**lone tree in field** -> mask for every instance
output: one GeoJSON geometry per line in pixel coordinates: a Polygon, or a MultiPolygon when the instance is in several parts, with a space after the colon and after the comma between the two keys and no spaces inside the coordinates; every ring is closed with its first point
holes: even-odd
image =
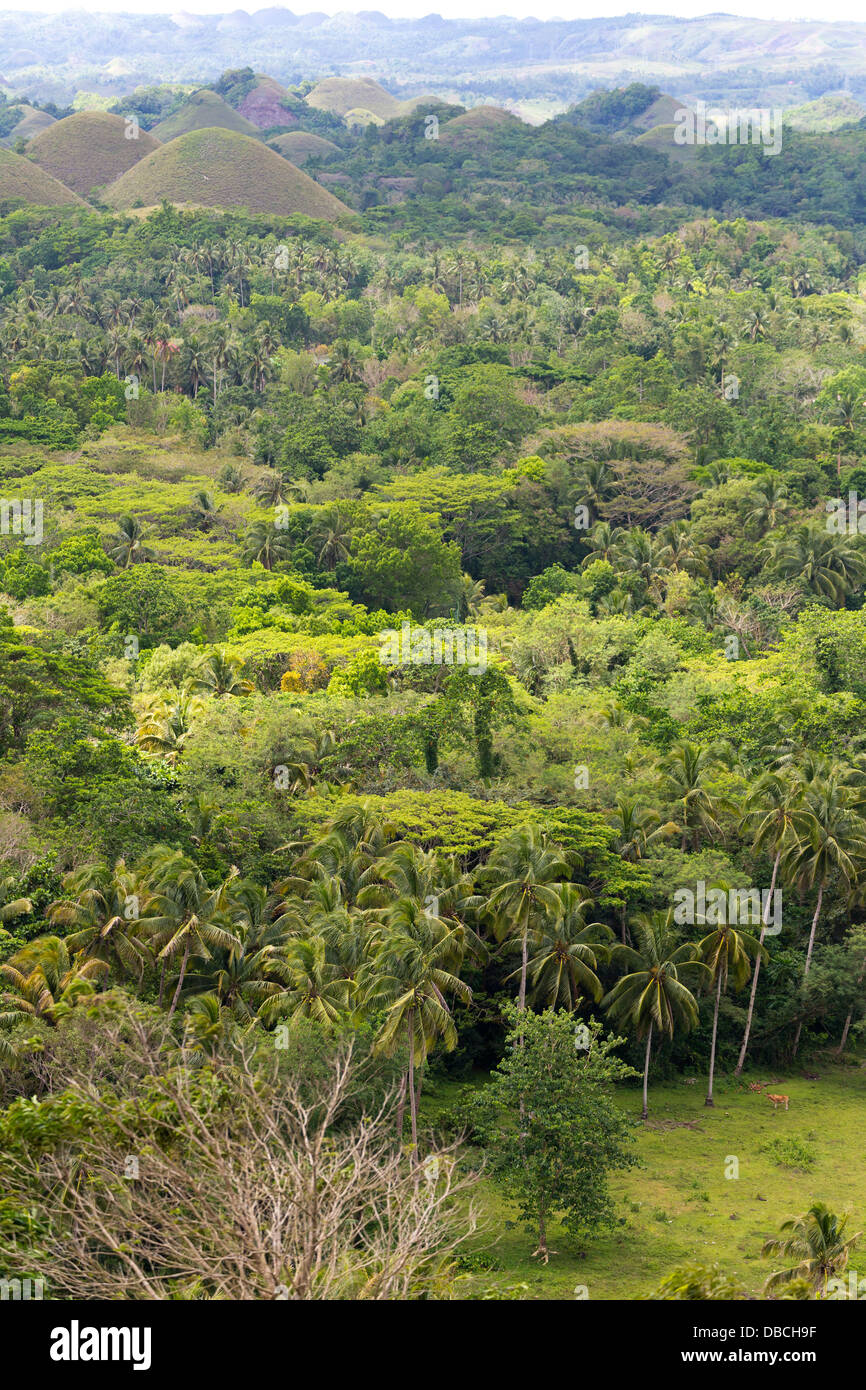
{"type": "Polygon", "coordinates": [[[613,1205],[606,1182],[610,1171],[632,1166],[630,1123],[614,1103],[611,1083],[638,1073],[611,1053],[625,1040],[603,1036],[601,1023],[576,1023],[572,1013],[550,1010],[538,1015],[509,1003],[503,1009],[510,1025],[504,1057],[492,1075],[492,1083],[468,1103],[469,1121],[482,1141],[491,1172],[511,1200],[518,1204],[520,1217],[537,1230],[537,1247],[533,1254],[549,1262],[548,1225],[558,1217],[568,1232],[581,1237],[613,1224],[613,1205]]]}

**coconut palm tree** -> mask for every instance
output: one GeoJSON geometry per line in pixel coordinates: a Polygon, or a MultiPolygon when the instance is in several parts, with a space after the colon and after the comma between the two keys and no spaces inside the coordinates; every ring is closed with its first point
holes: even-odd
{"type": "Polygon", "coordinates": [[[278,471],[270,469],[257,480],[253,488],[253,493],[257,500],[265,506],[275,506],[286,503],[290,494],[290,486],[286,479],[278,471]]]}
{"type": "MultiPolygon", "coordinates": [[[[617,802],[616,812],[612,822],[617,835],[611,847],[624,859],[630,862],[638,862],[646,856],[652,845],[678,833],[680,828],[674,821],[662,822],[660,814],[654,808],[640,808],[636,800],[623,796],[617,802]]],[[[621,914],[621,937],[623,944],[627,944],[626,903],[623,899],[621,914]]],[[[614,711],[610,710],[609,724],[614,724],[614,711]]],[[[619,713],[626,713],[620,706],[619,713]]]]}
{"type": "Polygon", "coordinates": [[[415,1066],[424,1061],[437,1042],[450,1052],[457,1045],[457,1031],[445,996],[452,994],[467,1004],[471,999],[471,989],[458,975],[461,958],[460,934],[414,899],[402,897],[389,909],[385,931],[372,963],[365,967],[359,980],[368,1007],[387,1010],[375,1044],[376,1050],[391,1056],[405,1038],[408,1053],[407,1084],[410,1106],[413,1153],[417,1155],[418,1135],[417,1114],[419,1098],[415,1088],[415,1066]]]}
{"type": "Polygon", "coordinates": [[[337,564],[349,559],[352,534],[342,519],[338,510],[334,510],[323,520],[317,533],[317,542],[320,546],[317,558],[317,563],[330,571],[334,570],[337,564]]]}
{"type": "Polygon", "coordinates": [[[783,521],[788,510],[788,491],[784,482],[775,474],[769,474],[756,482],[754,491],[749,500],[750,508],[746,515],[747,522],[755,526],[759,537],[772,530],[783,521]]]}
{"type": "Polygon", "coordinates": [[[207,531],[217,524],[219,517],[220,505],[216,502],[212,493],[204,489],[198,489],[194,494],[189,510],[190,518],[197,529],[207,531]]]}
{"type": "Polygon", "coordinates": [[[697,944],[697,956],[709,969],[712,983],[715,987],[713,1020],[709,1068],[708,1090],[705,1105],[714,1106],[713,1089],[720,1000],[730,981],[736,989],[743,985],[751,973],[751,960],[765,953],[764,949],[752,935],[739,929],[730,923],[725,922],[720,924],[697,944]]]}
{"type": "Polygon", "coordinates": [[[240,494],[244,489],[246,478],[237,465],[231,462],[227,462],[223,465],[218,476],[218,483],[223,492],[234,494],[240,494]]]}
{"type": "Polygon", "coordinates": [[[350,383],[362,381],[363,363],[357,345],[341,338],[333,344],[328,369],[332,380],[337,383],[344,382],[350,383]]]}
{"type": "Polygon", "coordinates": [[[215,328],[208,341],[207,352],[211,367],[212,386],[214,404],[216,404],[222,385],[222,380],[231,363],[233,354],[233,346],[230,335],[225,327],[220,326],[215,328]]]}
{"type": "Polygon", "coordinates": [[[518,1008],[525,1009],[530,937],[538,932],[542,919],[547,915],[555,917],[561,908],[561,900],[556,891],[561,881],[570,879],[570,869],[562,850],[550,842],[543,831],[532,825],[516,828],[494,849],[480,877],[483,882],[493,884],[484,911],[491,921],[497,938],[503,940],[513,938],[520,942],[521,960],[518,1008]]]}
{"type": "Polygon", "coordinates": [[[144,752],[164,758],[168,764],[175,765],[183,752],[188,737],[196,719],[204,712],[205,706],[201,699],[187,692],[181,692],[176,699],[159,699],[149,708],[137,730],[136,743],[144,752]]]}
{"type": "Polygon", "coordinates": [[[200,389],[206,380],[208,365],[208,361],[204,346],[197,338],[189,338],[184,345],[182,359],[183,370],[193,390],[193,398],[197,399],[200,389]]]}
{"type": "Polygon", "coordinates": [[[83,996],[93,995],[109,970],[107,963],[97,959],[74,961],[64,940],[50,935],[39,937],[28,943],[8,961],[0,966],[0,978],[10,986],[0,997],[0,1026],[6,1026],[22,1017],[41,1019],[54,1027],[62,1015],[83,996]]]}
{"type": "Polygon", "coordinates": [[[692,989],[704,981],[709,973],[706,966],[698,960],[695,944],[680,943],[673,926],[673,911],[651,915],[638,914],[630,923],[638,947],[618,945],[611,950],[611,962],[626,966],[626,971],[601,1002],[617,1026],[631,1027],[639,1039],[646,1038],[643,1090],[642,1120],[648,1116],[648,1078],[654,1030],[672,1038],[677,1029],[687,1032],[699,1024],[699,1010],[692,989]]]}
{"type": "Polygon", "coordinates": [[[141,982],[145,969],[153,963],[153,957],[143,933],[141,916],[146,896],[138,874],[120,858],[112,867],[102,864],[87,865],[66,875],[63,881],[65,896],[49,905],[47,916],[52,925],[75,929],[64,938],[68,949],[73,955],[81,954],[82,958],[101,961],[122,975],[129,975],[141,982]]]}
{"type": "MultiPolygon", "coordinates": [[[[177,1008],[191,955],[209,960],[214,949],[229,950],[239,943],[230,912],[230,889],[239,872],[234,867],[227,879],[214,890],[209,887],[199,867],[181,851],[161,844],[155,847],[146,858],[146,874],[150,892],[146,921],[152,946],[164,965],[180,956],[177,984],[168,1013],[170,1019],[177,1008]]],[[[163,968],[160,984],[160,1002],[162,1001],[165,973],[163,968]]]]}
{"type": "Polygon", "coordinates": [[[234,1040],[238,1031],[236,1022],[230,1013],[223,1008],[221,1001],[215,993],[209,992],[197,996],[191,1000],[184,1018],[183,1047],[187,1053],[205,1055],[213,1065],[217,1062],[219,1051],[234,1040]]]}
{"type": "Polygon", "coordinates": [[[563,1007],[573,1011],[578,1007],[582,997],[588,996],[598,1004],[604,992],[596,972],[600,964],[608,959],[607,943],[614,936],[611,928],[602,922],[586,922],[586,915],[592,905],[592,898],[575,884],[565,884],[554,890],[561,904],[556,916],[543,916],[528,966],[532,1002],[547,1008],[563,1007]]]}
{"type": "Polygon", "coordinates": [[[863,579],[866,569],[866,557],[847,535],[837,535],[816,524],[804,523],[773,547],[769,568],[783,578],[802,579],[811,592],[823,598],[829,598],[837,608],[843,605],[847,596],[863,579]]]}
{"type": "Polygon", "coordinates": [[[845,391],[838,393],[830,412],[830,419],[835,426],[838,445],[837,452],[837,474],[841,475],[841,458],[843,442],[850,446],[859,419],[862,402],[859,392],[845,391]]]}
{"type": "Polygon", "coordinates": [[[330,1030],[342,1019],[346,1018],[355,987],[331,956],[326,936],[313,931],[308,935],[294,938],[286,943],[280,952],[285,980],[284,988],[271,994],[259,1010],[259,1018],[269,1027],[284,1019],[309,1019],[330,1030]]]}
{"type": "Polygon", "coordinates": [[[470,574],[463,572],[461,577],[457,608],[457,616],[460,622],[464,622],[471,616],[477,615],[484,600],[485,592],[485,583],[481,580],[475,580],[470,574]]]}
{"type": "Polygon", "coordinates": [[[586,567],[594,561],[600,559],[612,562],[617,554],[619,546],[625,533],[623,528],[617,527],[606,521],[596,521],[584,538],[584,543],[590,548],[590,552],[582,562],[582,567],[586,567]]]}
{"type": "MultiPolygon", "coordinates": [[[[798,810],[802,827],[802,841],[791,847],[788,856],[791,875],[805,891],[818,887],[804,966],[803,984],[808,978],[818,923],[820,918],[826,885],[831,872],[838,872],[849,886],[856,881],[859,868],[866,857],[866,823],[852,806],[857,794],[839,781],[834,771],[828,777],[812,782],[805,788],[802,808],[798,810]]],[[[802,1017],[797,1026],[791,1055],[796,1057],[803,1026],[802,1017]]]]}
{"type": "Polygon", "coordinates": [[[29,915],[34,911],[32,900],[25,897],[12,897],[16,884],[15,876],[8,873],[0,878],[0,923],[10,921],[22,916],[29,915]]]}
{"type": "Polygon", "coordinates": [[[187,684],[187,690],[194,694],[205,694],[216,697],[224,695],[241,696],[252,693],[255,689],[254,683],[242,676],[243,664],[241,659],[231,655],[224,649],[216,649],[201,660],[190,675],[187,684]]]}
{"type": "Polygon", "coordinates": [[[615,552],[615,565],[620,568],[639,577],[645,586],[648,595],[656,602],[660,602],[663,592],[663,573],[666,566],[662,557],[666,550],[670,553],[670,547],[665,547],[646,531],[639,527],[630,527],[625,533],[615,552]]]}
{"type": "Polygon", "coordinates": [[[167,326],[163,326],[159,331],[153,346],[154,362],[160,362],[162,369],[161,374],[160,391],[164,393],[167,367],[172,359],[180,350],[181,342],[168,336],[169,331],[167,326]]]}
{"type": "Polygon", "coordinates": [[[715,747],[699,745],[685,740],[674,744],[660,763],[663,796],[680,806],[681,850],[686,851],[690,839],[693,850],[698,848],[702,833],[713,837],[722,833],[718,818],[719,807],[706,785],[718,763],[718,755],[715,747]]]}
{"type": "Polygon", "coordinates": [[[243,545],[244,556],[248,563],[261,563],[266,570],[271,571],[277,564],[286,562],[291,558],[292,544],[287,532],[265,522],[257,521],[250,526],[244,538],[243,545]]]}
{"type": "Polygon", "coordinates": [[[658,551],[658,560],[663,566],[676,572],[683,571],[687,574],[705,576],[709,573],[709,548],[694,539],[689,524],[681,519],[669,523],[660,530],[659,535],[660,547],[658,551]]]}
{"type": "Polygon", "coordinates": [[[124,515],[119,518],[117,533],[107,547],[109,556],[122,568],[127,568],[134,564],[152,560],[154,552],[143,543],[148,529],[132,515],[124,515]]]}
{"type": "Polygon", "coordinates": [[[838,1276],[848,1265],[851,1253],[862,1232],[844,1238],[850,1215],[839,1216],[833,1212],[821,1200],[812,1204],[804,1215],[784,1221],[780,1228],[785,1234],[781,1237],[766,1241],[762,1248],[762,1256],[779,1256],[792,1261],[789,1266],[770,1275],[764,1286],[765,1293],[776,1290],[798,1279],[806,1279],[819,1295],[826,1295],[829,1280],[838,1276]]]}
{"type": "MultiPolygon", "coordinates": [[[[773,866],[769,891],[763,912],[759,944],[763,947],[782,857],[798,843],[798,825],[802,824],[797,808],[802,796],[802,789],[791,784],[790,780],[776,772],[770,772],[761,776],[748,793],[743,826],[753,831],[752,849],[757,854],[769,850],[773,856],[773,866]]],[[[745,1063],[753,1019],[758,980],[763,953],[756,955],[744,1034],[734,1075],[740,1077],[745,1063]]]]}
{"type": "Polygon", "coordinates": [[[577,504],[587,506],[590,522],[595,522],[599,517],[601,509],[613,493],[615,486],[615,478],[608,462],[604,460],[586,460],[581,462],[575,476],[576,493],[575,500],[577,504]]]}

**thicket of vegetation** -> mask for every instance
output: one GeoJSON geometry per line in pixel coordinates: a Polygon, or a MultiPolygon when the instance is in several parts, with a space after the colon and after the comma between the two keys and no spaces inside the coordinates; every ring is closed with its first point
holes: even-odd
{"type": "MultiPolygon", "coordinates": [[[[16,208],[0,219],[0,435],[4,524],[0,562],[0,1058],[0,1236],[6,1269],[47,1277],[53,1296],[220,1297],[457,1297],[469,1278],[476,1296],[498,1297],[472,1236],[481,1158],[548,1258],[549,1239],[588,1241],[618,1221],[608,1179],[639,1159],[639,1137],[617,1098],[640,1085],[646,1119],[659,1079],[698,1075],[712,1106],[714,1081],[856,1059],[864,1025],[866,834],[866,550],[855,502],[866,485],[866,323],[862,232],[802,217],[796,188],[730,175],[729,215],[677,218],[655,196],[656,157],[621,147],[630,171],[617,210],[570,203],[558,236],[555,211],[498,224],[496,201],[435,190],[353,227],[165,207],[149,216],[16,208]],[[432,1125],[426,1097],[451,1081],[470,1082],[466,1097],[432,1125]],[[327,1216],[303,1176],[313,1153],[325,1174],[327,1216]],[[768,220],[740,215],[779,198],[768,220]],[[453,206],[461,231],[438,239],[453,206]]],[[[808,1297],[844,1268],[850,1243],[825,1191],[775,1255],[803,1254],[790,1288],[808,1297]]],[[[658,1297],[738,1296],[720,1271],[677,1271],[658,1297]]],[[[357,143],[352,160],[418,159],[397,121],[357,143]]],[[[543,200],[562,126],[527,178],[543,200]]],[[[516,135],[502,128],[497,158],[514,160],[516,135]]],[[[603,194],[616,169],[587,175],[603,194]]]]}

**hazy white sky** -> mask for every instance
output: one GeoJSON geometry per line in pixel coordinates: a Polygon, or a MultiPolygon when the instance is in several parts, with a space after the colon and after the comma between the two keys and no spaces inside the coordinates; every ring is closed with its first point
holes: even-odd
{"type": "MultiPolygon", "coordinates": [[[[675,15],[683,17],[697,17],[714,12],[711,6],[683,0],[598,0],[391,0],[378,4],[373,0],[350,3],[338,0],[295,0],[284,7],[296,13],[379,10],[393,17],[420,17],[429,13],[437,13],[448,18],[507,15],[539,18],[585,18],[620,15],[625,13],[675,15]]],[[[235,0],[184,0],[175,6],[165,0],[95,0],[91,3],[72,3],[68,0],[4,0],[0,0],[0,10],[55,12],[77,10],[100,13],[171,13],[177,9],[200,14],[226,13],[239,9],[251,11],[270,7],[265,3],[239,3],[235,0]]],[[[771,19],[865,20],[864,4],[848,0],[729,0],[728,4],[720,3],[716,12],[771,19]]]]}

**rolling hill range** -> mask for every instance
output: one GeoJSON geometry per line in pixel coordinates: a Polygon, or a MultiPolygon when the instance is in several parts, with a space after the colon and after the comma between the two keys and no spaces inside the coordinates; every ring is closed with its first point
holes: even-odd
{"type": "MultiPolygon", "coordinates": [[[[66,104],[80,88],[117,98],[135,84],[215,81],[226,69],[247,66],[289,86],[326,72],[357,80],[359,72],[409,96],[429,88],[467,105],[483,96],[503,104],[541,99],[561,110],[599,87],[614,87],[638,80],[653,82],[691,102],[727,98],[748,104],[800,105],[845,86],[859,100],[866,98],[866,24],[858,22],[767,20],[712,13],[693,19],[634,14],[606,18],[516,19],[509,17],[447,19],[434,13],[416,20],[392,19],[379,12],[299,15],[277,7],[225,15],[174,13],[88,15],[71,9],[61,15],[10,11],[3,14],[3,74],[11,91],[66,104]]],[[[365,100],[352,100],[343,110],[364,107],[382,115],[365,100]]]]}
{"type": "Polygon", "coordinates": [[[233,108],[217,93],[207,88],[193,93],[179,110],[155,127],[152,133],[160,143],[165,143],[195,130],[221,128],[252,137],[259,138],[259,128],[233,108]]]}
{"type": "Polygon", "coordinates": [[[300,165],[310,158],[323,157],[338,151],[339,147],[331,141],[312,133],[301,131],[294,131],[275,137],[269,144],[286,158],[296,165],[300,165]]]}
{"type": "Polygon", "coordinates": [[[232,131],[217,128],[192,131],[160,147],[117,180],[106,192],[106,202],[119,209],[154,206],[164,199],[174,203],[220,207],[244,207],[253,212],[289,215],[296,213],[332,221],[348,213],[350,209],[297,168],[261,142],[232,131]]]}
{"type": "Polygon", "coordinates": [[[35,136],[28,146],[28,155],[46,172],[77,193],[86,194],[92,189],[112,183],[141,159],[158,148],[158,141],[146,131],[139,130],[136,138],[128,138],[129,128],[122,117],[99,111],[82,111],[58,121],[35,136]]]}
{"type": "Polygon", "coordinates": [[[0,149],[0,206],[11,200],[19,200],[28,205],[56,207],[74,204],[85,206],[84,200],[71,190],[30,160],[7,149],[0,149]]]}

